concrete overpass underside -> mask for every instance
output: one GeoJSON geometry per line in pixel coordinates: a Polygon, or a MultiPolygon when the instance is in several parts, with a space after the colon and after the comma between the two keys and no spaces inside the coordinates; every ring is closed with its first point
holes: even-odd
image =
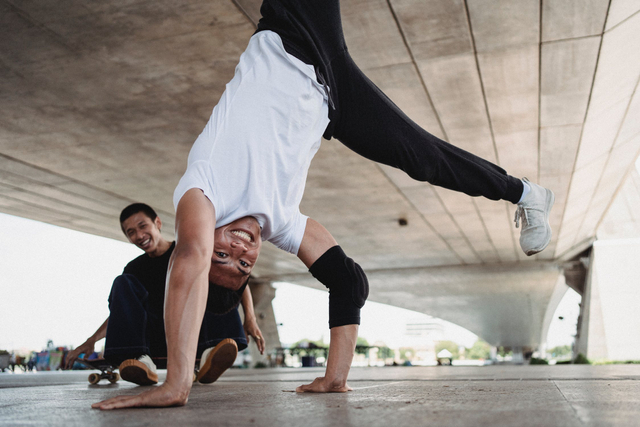
{"type": "MultiPolygon", "coordinates": [[[[554,294],[562,263],[590,246],[610,206],[625,183],[640,149],[640,3],[627,0],[343,0],[341,6],[347,43],[356,62],[411,118],[434,134],[501,165],[513,175],[527,177],[553,189],[557,198],[551,220],[555,236],[546,252],[527,259],[517,246],[519,233],[513,225],[514,206],[466,196],[410,180],[401,173],[360,158],[334,140],[324,142],[311,167],[302,211],[324,224],[353,258],[369,271],[372,287],[371,299],[436,315],[463,325],[495,345],[524,346],[537,345],[544,334],[544,318],[554,294]]],[[[116,217],[129,202],[145,201],[158,209],[170,239],[174,218],[171,194],[185,168],[188,150],[207,120],[253,31],[258,18],[259,0],[138,0],[97,2],[0,0],[0,211],[106,237],[123,240],[116,217]]],[[[260,278],[279,280],[295,278],[298,283],[314,286],[300,261],[267,245],[254,272],[260,278]]]]}
{"type": "MultiPolygon", "coordinates": [[[[552,316],[559,301],[553,298],[556,287],[564,287],[564,281],[558,283],[561,272],[555,263],[539,263],[450,266],[366,271],[370,285],[370,300],[421,312],[453,322],[473,332],[496,346],[514,347],[529,346],[534,348],[539,345],[549,325],[545,319],[550,303],[552,316]]],[[[309,275],[283,277],[290,282],[320,289],[326,289],[309,275]]]]}

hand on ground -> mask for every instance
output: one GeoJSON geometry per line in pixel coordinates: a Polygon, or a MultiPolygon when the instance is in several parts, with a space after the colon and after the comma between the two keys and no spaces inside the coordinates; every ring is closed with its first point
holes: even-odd
{"type": "Polygon", "coordinates": [[[130,396],[118,396],[91,405],[95,409],[107,410],[136,407],[158,407],[181,406],[186,405],[188,398],[189,390],[175,389],[166,383],[158,387],[155,387],[138,395],[130,396]]]}
{"type": "Polygon", "coordinates": [[[353,390],[348,384],[340,385],[328,380],[324,377],[318,377],[310,384],[300,386],[296,388],[296,392],[334,393],[342,393],[353,390]]]}

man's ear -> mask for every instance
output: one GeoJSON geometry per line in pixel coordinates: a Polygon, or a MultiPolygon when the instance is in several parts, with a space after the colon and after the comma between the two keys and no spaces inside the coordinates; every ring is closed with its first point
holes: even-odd
{"type": "Polygon", "coordinates": [[[159,231],[161,231],[162,222],[159,216],[156,216],[156,220],[155,218],[154,223],[155,224],[159,231]]]}

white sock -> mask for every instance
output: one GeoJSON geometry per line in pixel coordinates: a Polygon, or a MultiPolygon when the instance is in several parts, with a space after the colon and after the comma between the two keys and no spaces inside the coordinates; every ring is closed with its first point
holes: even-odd
{"type": "Polygon", "coordinates": [[[527,181],[522,180],[523,186],[523,192],[521,197],[518,203],[522,202],[526,197],[530,191],[531,189],[531,187],[527,181]]]}

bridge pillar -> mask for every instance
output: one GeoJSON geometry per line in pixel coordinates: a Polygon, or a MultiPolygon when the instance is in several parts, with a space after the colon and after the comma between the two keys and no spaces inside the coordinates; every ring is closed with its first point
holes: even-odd
{"type": "Polygon", "coordinates": [[[640,252],[640,239],[596,241],[591,253],[582,301],[574,354],[583,354],[590,360],[612,360],[617,361],[640,360],[640,323],[640,311],[637,306],[640,299],[640,264],[637,259],[640,252]]]}

